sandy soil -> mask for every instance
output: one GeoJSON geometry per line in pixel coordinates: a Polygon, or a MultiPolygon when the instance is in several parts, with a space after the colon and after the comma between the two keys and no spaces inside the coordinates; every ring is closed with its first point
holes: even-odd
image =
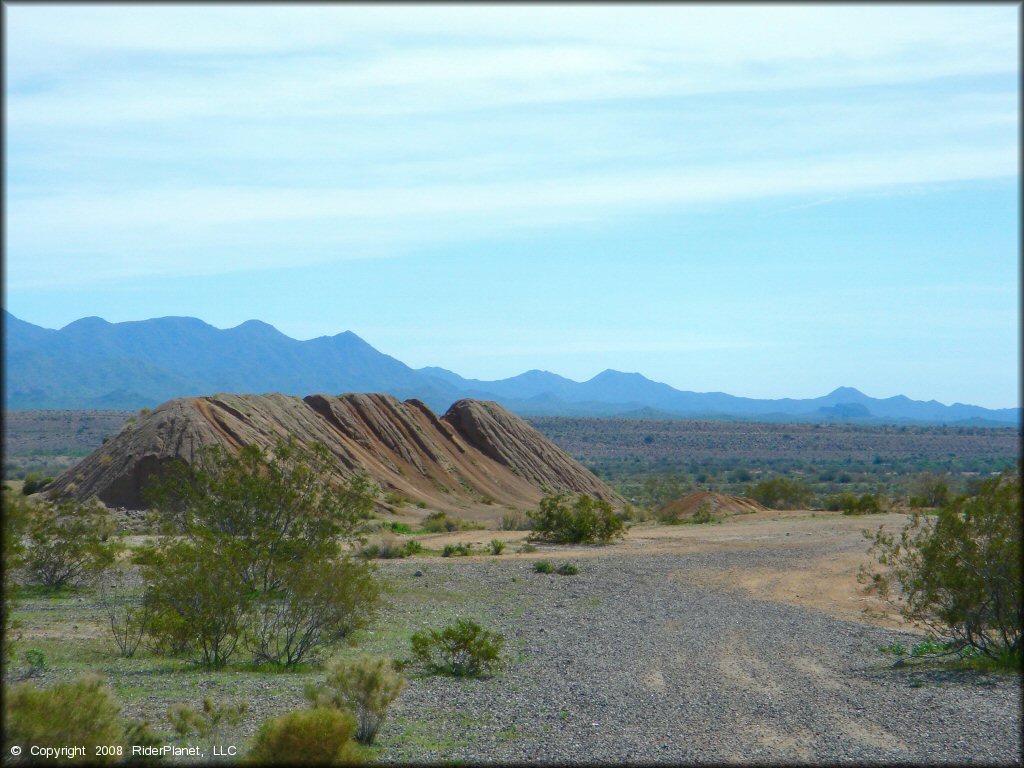
{"type": "MultiPolygon", "coordinates": [[[[624,540],[609,547],[590,546],[558,547],[559,557],[576,559],[628,554],[639,556],[753,549],[788,550],[798,559],[787,558],[779,567],[678,570],[672,577],[707,586],[741,591],[752,597],[817,609],[838,618],[905,631],[918,631],[882,600],[865,594],[856,577],[861,567],[871,565],[863,530],[875,531],[881,525],[897,531],[909,521],[909,515],[895,513],[869,516],[846,516],[836,512],[768,510],[735,516],[716,524],[668,526],[642,522],[631,527],[624,540]]],[[[526,542],[530,532],[475,530],[418,537],[425,547],[440,549],[446,544],[469,543],[482,550],[494,538],[507,542],[504,557],[528,560],[548,559],[554,550],[541,544],[535,553],[517,553],[519,546],[526,542]]]]}

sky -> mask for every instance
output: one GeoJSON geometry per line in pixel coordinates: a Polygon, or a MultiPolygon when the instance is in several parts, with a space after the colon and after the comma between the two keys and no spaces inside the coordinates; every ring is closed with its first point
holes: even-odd
{"type": "Polygon", "coordinates": [[[870,395],[1019,407],[1019,8],[1014,5],[379,5],[5,5],[5,308],[27,322],[55,329],[86,315],[115,322],[190,315],[223,329],[257,317],[298,340],[350,331],[412,367],[438,365],[470,378],[497,379],[538,368],[583,381],[608,368],[637,372],[680,389],[765,398],[818,396],[851,385],[870,395]]]}

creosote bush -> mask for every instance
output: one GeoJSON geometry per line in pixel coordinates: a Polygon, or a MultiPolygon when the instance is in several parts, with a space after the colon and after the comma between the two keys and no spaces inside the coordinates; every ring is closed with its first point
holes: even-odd
{"type": "Polygon", "coordinates": [[[931,519],[915,514],[898,536],[879,529],[874,535],[865,532],[872,541],[871,552],[882,569],[875,571],[861,569],[861,581],[897,605],[906,618],[927,625],[935,642],[952,642],[955,647],[992,658],[1016,657],[1018,665],[1022,654],[1022,628],[1024,624],[1024,606],[1021,582],[1021,490],[1019,473],[1007,472],[979,484],[976,496],[956,498],[931,519]]]}
{"type": "Polygon", "coordinates": [[[811,488],[804,481],[780,477],[776,477],[761,481],[748,488],[746,495],[767,507],[774,509],[796,509],[803,508],[811,503],[813,496],[811,488]]]}
{"type": "Polygon", "coordinates": [[[343,554],[342,542],[361,541],[377,490],[360,476],[336,486],[325,480],[336,471],[330,453],[321,445],[304,448],[290,440],[278,442],[271,453],[249,445],[233,456],[214,446],[203,451],[191,467],[177,462],[148,488],[147,495],[157,510],[164,532],[177,534],[146,559],[146,599],[153,612],[149,630],[159,650],[190,654],[206,667],[223,667],[239,648],[247,649],[256,663],[293,668],[367,623],[379,602],[379,588],[368,563],[343,554]]]}
{"type": "Polygon", "coordinates": [[[549,574],[553,572],[554,568],[550,562],[545,560],[534,561],[533,570],[538,573],[549,574]]]}
{"type": "Polygon", "coordinates": [[[286,765],[305,765],[358,764],[364,762],[364,758],[357,744],[352,740],[356,730],[356,723],[352,714],[332,707],[294,711],[264,722],[255,734],[252,747],[246,756],[245,762],[251,764],[286,765]]]}
{"type": "Polygon", "coordinates": [[[307,686],[306,697],[316,707],[332,707],[351,710],[357,718],[356,740],[365,745],[372,744],[384,720],[389,706],[398,696],[404,685],[404,679],[396,671],[392,662],[388,659],[363,656],[354,661],[336,663],[330,668],[324,686],[307,686]]]}
{"type": "Polygon", "coordinates": [[[120,749],[121,754],[95,755],[88,751],[84,759],[87,763],[111,763],[131,754],[131,745],[159,745],[160,740],[155,737],[144,722],[124,722],[120,715],[120,704],[110,689],[99,676],[90,674],[71,682],[61,682],[44,689],[30,683],[17,684],[6,690],[4,700],[4,755],[10,755],[12,746],[17,745],[26,750],[28,746],[57,748],[76,745],[105,745],[120,749]]]}
{"type": "Polygon", "coordinates": [[[492,539],[489,545],[491,554],[496,556],[501,555],[506,546],[505,542],[496,538],[492,539]]]}
{"type": "Polygon", "coordinates": [[[583,495],[576,498],[571,504],[565,495],[547,495],[541,500],[539,509],[530,514],[533,527],[532,539],[561,544],[568,543],[589,543],[608,544],[615,538],[625,536],[624,522],[608,502],[583,495]]]}
{"type": "Polygon", "coordinates": [[[481,529],[483,526],[463,519],[457,516],[451,515],[445,512],[434,512],[427,516],[423,521],[421,525],[423,531],[433,533],[452,532],[462,530],[468,530],[481,529]]]}
{"type": "Polygon", "coordinates": [[[500,525],[500,530],[513,531],[517,531],[530,530],[532,525],[529,517],[521,511],[516,510],[511,512],[503,514],[500,525]]]}
{"type": "Polygon", "coordinates": [[[22,490],[22,495],[31,495],[41,490],[54,480],[52,477],[46,477],[38,473],[29,473],[25,478],[23,483],[22,490]]]}
{"type": "Polygon", "coordinates": [[[491,672],[501,665],[501,652],[505,642],[504,636],[484,629],[476,621],[460,619],[439,631],[416,632],[411,637],[412,654],[415,660],[432,670],[456,676],[480,676],[491,672]]]}
{"type": "Polygon", "coordinates": [[[176,733],[184,739],[196,735],[204,739],[211,739],[216,742],[222,734],[224,726],[235,726],[240,725],[249,709],[247,702],[235,702],[215,703],[210,697],[204,697],[202,711],[195,710],[182,703],[172,705],[168,712],[168,719],[176,733]]]}
{"type": "Polygon", "coordinates": [[[472,544],[468,543],[462,543],[458,544],[448,544],[443,547],[442,553],[442,557],[452,557],[467,556],[472,554],[472,544]]]}
{"type": "Polygon", "coordinates": [[[55,505],[41,504],[32,508],[28,525],[24,566],[31,581],[52,588],[78,584],[97,575],[113,564],[119,545],[108,540],[116,528],[108,512],[100,504],[89,504],[68,500],[55,505]]]}

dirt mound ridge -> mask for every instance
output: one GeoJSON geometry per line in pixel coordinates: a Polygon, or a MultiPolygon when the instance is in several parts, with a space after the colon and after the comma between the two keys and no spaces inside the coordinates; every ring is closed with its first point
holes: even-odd
{"type": "Polygon", "coordinates": [[[708,491],[699,491],[669,502],[660,510],[659,515],[669,516],[681,519],[694,516],[705,504],[712,515],[727,516],[750,513],[765,510],[764,506],[750,498],[734,496],[708,491]]]}
{"type": "Polygon", "coordinates": [[[362,472],[388,491],[434,510],[487,512],[488,518],[501,514],[501,507],[524,508],[535,506],[546,490],[585,493],[619,504],[624,502],[602,482],[522,420],[494,403],[463,400],[453,405],[441,420],[420,400],[402,401],[384,394],[311,395],[303,399],[279,394],[260,395],[221,395],[174,399],[126,425],[119,434],[54,481],[47,492],[52,497],[98,498],[109,506],[139,509],[144,506],[142,491],[150,475],[172,459],[190,462],[203,445],[218,444],[233,452],[248,443],[270,448],[281,438],[292,434],[300,443],[323,442],[340,464],[339,480],[362,472]]]}

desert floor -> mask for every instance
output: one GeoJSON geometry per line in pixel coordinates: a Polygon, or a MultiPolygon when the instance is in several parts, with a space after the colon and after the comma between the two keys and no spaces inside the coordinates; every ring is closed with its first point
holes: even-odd
{"type": "MultiPolygon", "coordinates": [[[[883,762],[1020,763],[1021,693],[1018,675],[917,667],[896,668],[880,648],[896,641],[912,646],[922,635],[879,600],[862,595],[857,570],[869,561],[862,529],[902,526],[905,515],[846,517],[836,513],[766,511],[704,525],[635,525],[623,541],[604,547],[542,545],[533,553],[516,553],[528,533],[478,530],[416,537],[429,549],[460,541],[484,545],[494,537],[508,541],[504,554],[448,558],[433,555],[378,562],[389,589],[378,622],[336,655],[347,658],[366,652],[407,659],[410,633],[467,616],[506,636],[506,664],[498,674],[486,679],[460,679],[407,670],[407,685],[377,738],[377,760],[389,762],[883,762]],[[578,565],[576,576],[535,573],[534,560],[578,565]]],[[[49,679],[67,678],[87,669],[105,674],[123,701],[126,716],[145,718],[168,735],[167,707],[178,700],[198,705],[204,696],[250,702],[243,725],[225,730],[215,743],[243,748],[263,718],[304,706],[303,687],[324,677],[320,668],[294,673],[266,673],[240,667],[206,673],[183,662],[140,654],[134,659],[117,659],[92,592],[58,597],[26,596],[16,616],[24,623],[21,648],[38,647],[46,653],[49,679]]],[[[213,742],[197,742],[211,760],[213,742]]]]}

